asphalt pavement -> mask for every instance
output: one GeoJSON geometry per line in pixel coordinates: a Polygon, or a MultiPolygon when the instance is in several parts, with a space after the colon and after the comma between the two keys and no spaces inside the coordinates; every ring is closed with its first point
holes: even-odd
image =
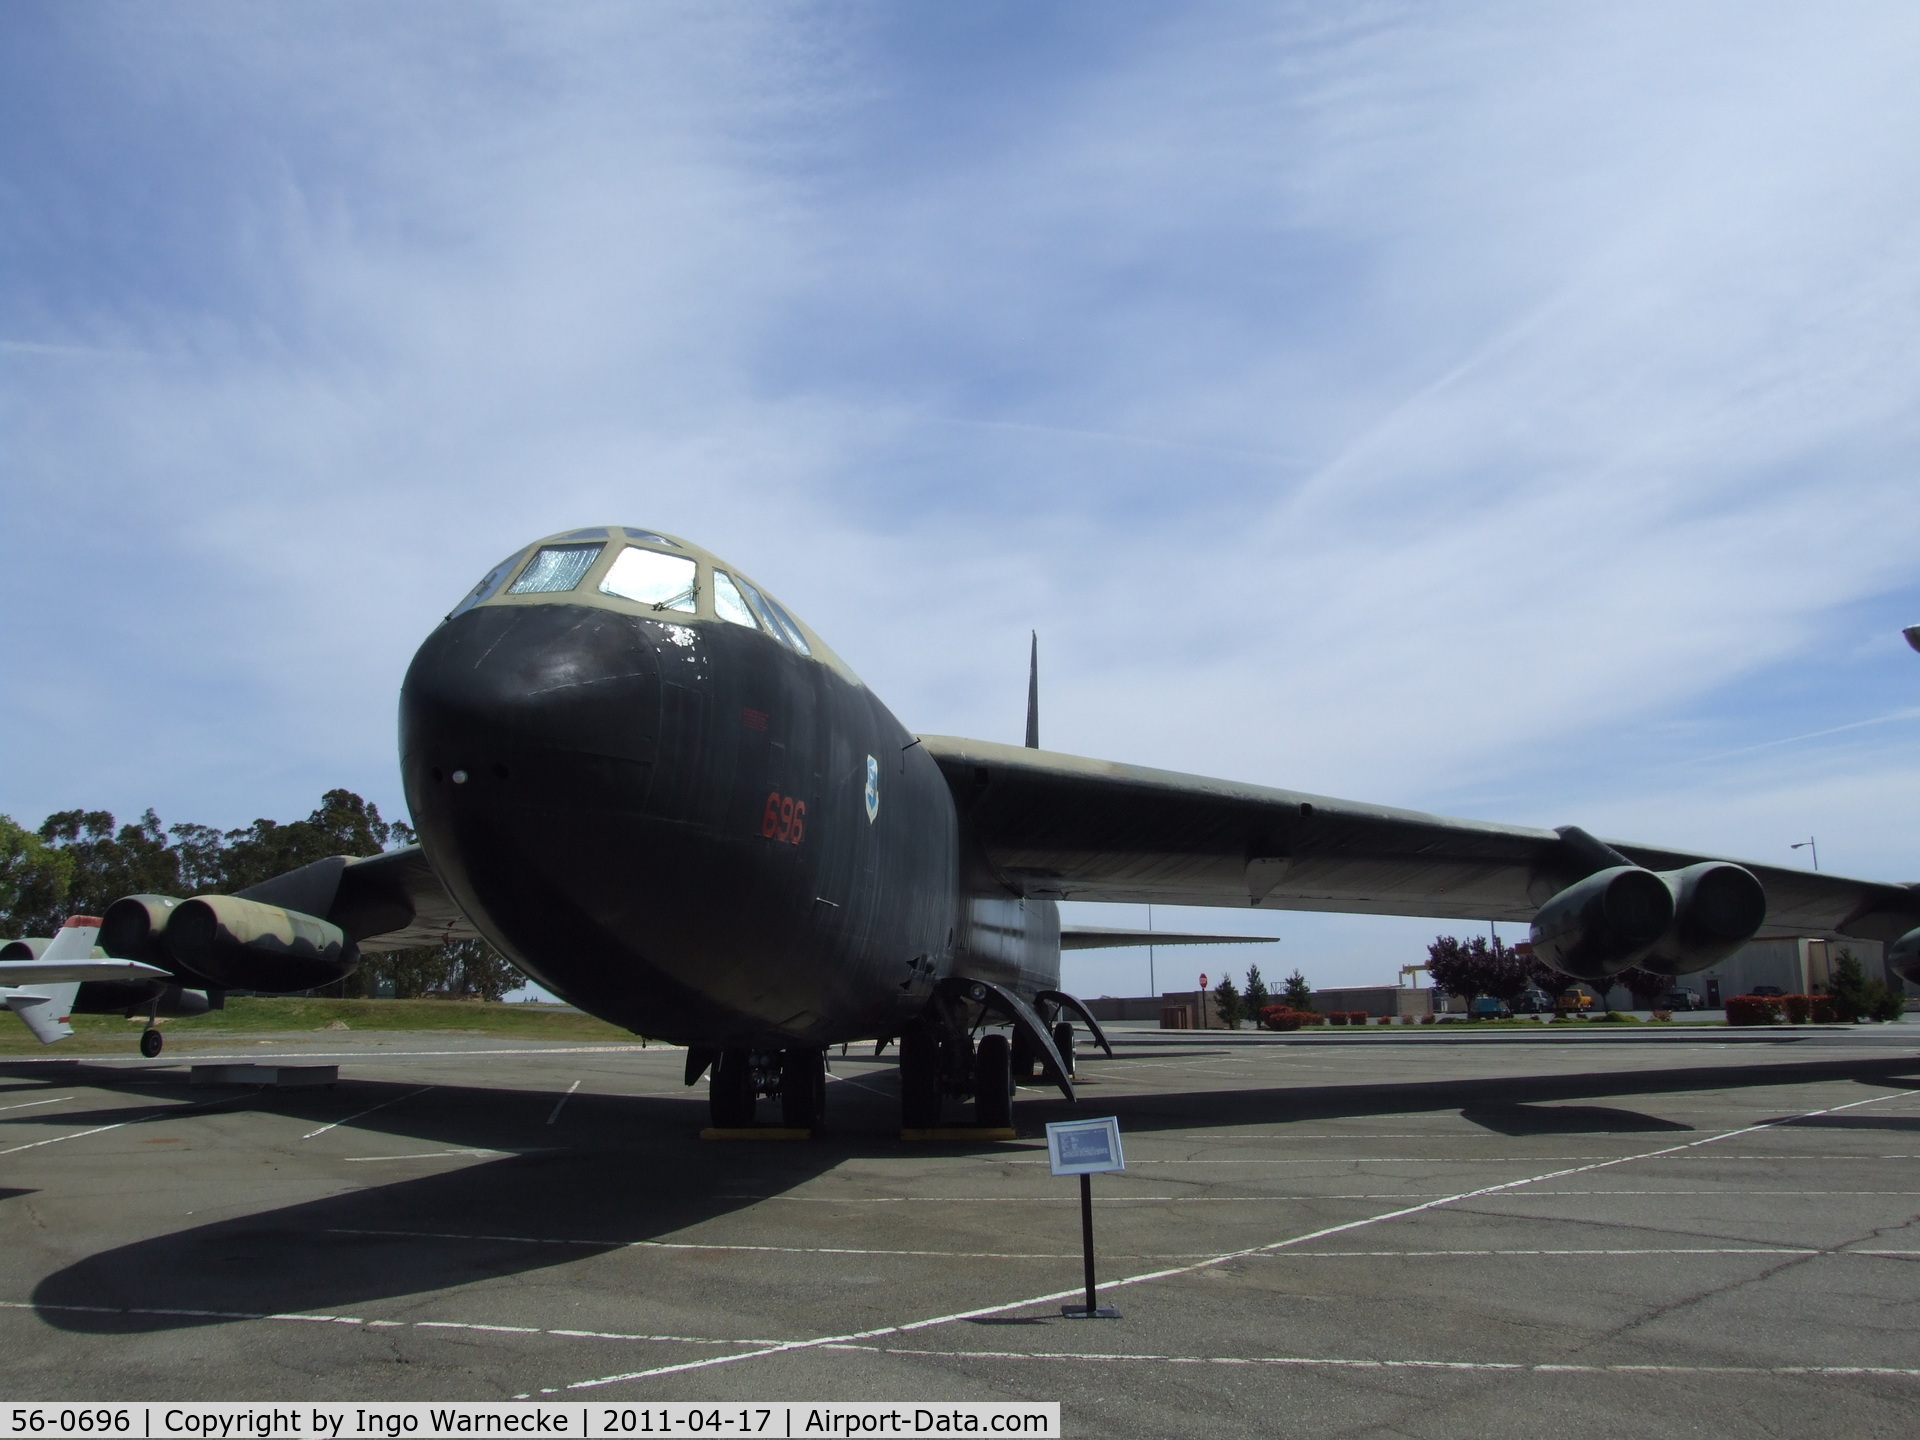
{"type": "Polygon", "coordinates": [[[833,1055],[829,1133],[814,1142],[703,1142],[704,1092],[682,1086],[683,1051],[352,1032],[235,1043],[231,1058],[340,1065],[332,1089],[195,1088],[187,1072],[209,1054],[0,1062],[0,1378],[10,1399],[577,1399],[1058,1399],[1069,1435],[1614,1436],[1911,1435],[1920,1409],[1920,1024],[1830,1030],[1456,1035],[1423,1030],[1303,1037],[1115,1029],[1116,1059],[1082,1053],[1079,1104],[1022,1089],[1013,1142],[906,1144],[898,1140],[892,1056],[833,1055]],[[1119,1115],[1129,1168],[1093,1182],[1101,1296],[1121,1320],[1064,1320],[1080,1282],[1077,1182],[1049,1175],[1040,1133],[1047,1119],[1119,1115]]]}

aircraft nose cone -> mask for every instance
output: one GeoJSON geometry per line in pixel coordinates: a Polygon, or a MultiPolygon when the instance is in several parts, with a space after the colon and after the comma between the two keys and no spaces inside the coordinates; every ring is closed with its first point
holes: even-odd
{"type": "Polygon", "coordinates": [[[644,766],[653,760],[658,664],[653,641],[638,619],[584,606],[536,605],[478,608],[440,626],[418,650],[401,691],[402,752],[410,783],[444,784],[457,769],[474,778],[511,779],[513,759],[536,763],[539,751],[587,753],[644,766]]]}

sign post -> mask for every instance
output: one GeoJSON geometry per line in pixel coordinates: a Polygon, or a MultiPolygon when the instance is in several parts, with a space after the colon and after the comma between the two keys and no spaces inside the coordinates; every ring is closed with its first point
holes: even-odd
{"type": "Polygon", "coordinates": [[[1046,1126],[1051,1170],[1054,1175],[1078,1175],[1080,1188],[1085,1298],[1082,1306],[1061,1306],[1063,1318],[1096,1319],[1121,1319],[1115,1306],[1097,1306],[1090,1174],[1124,1170],[1124,1160],[1117,1117],[1104,1118],[1050,1123],[1046,1126]]]}

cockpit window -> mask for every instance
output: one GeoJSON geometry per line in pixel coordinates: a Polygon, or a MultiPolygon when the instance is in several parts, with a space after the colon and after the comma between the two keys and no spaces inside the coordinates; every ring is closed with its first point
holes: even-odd
{"type": "Polygon", "coordinates": [[[598,543],[560,544],[543,546],[508,590],[508,594],[553,593],[571,591],[577,586],[605,547],[598,543]]]}
{"type": "Polygon", "coordinates": [[[738,584],[765,629],[800,654],[810,656],[811,652],[798,627],[780,606],[744,579],[739,579],[738,584]]]}
{"type": "Polygon", "coordinates": [[[696,609],[697,571],[694,559],[628,546],[620,553],[599,587],[604,593],[651,605],[654,610],[670,610],[691,613],[696,609]]]}
{"type": "Polygon", "coordinates": [[[682,548],[676,541],[655,532],[631,527],[621,527],[624,533],[629,539],[667,546],[677,549],[682,548]]]}
{"type": "Polygon", "coordinates": [[[524,548],[493,568],[446,617],[450,620],[462,614],[496,594],[516,565],[527,553],[524,548]]]}
{"type": "Polygon", "coordinates": [[[563,538],[569,541],[577,541],[593,539],[605,539],[609,537],[606,527],[589,527],[571,532],[563,538]]]}
{"type": "Polygon", "coordinates": [[[788,612],[770,597],[763,596],[767,605],[781,625],[794,649],[803,656],[811,656],[810,648],[799,627],[788,612]]]}
{"type": "Polygon", "coordinates": [[[751,628],[758,628],[752,612],[730,575],[723,570],[715,569],[713,573],[715,612],[722,619],[751,628]]]}

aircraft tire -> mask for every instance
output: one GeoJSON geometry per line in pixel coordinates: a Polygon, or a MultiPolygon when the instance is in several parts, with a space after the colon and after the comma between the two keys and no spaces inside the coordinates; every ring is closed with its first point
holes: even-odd
{"type": "Polygon", "coordinates": [[[139,1044],[140,1053],[147,1058],[154,1058],[161,1053],[163,1046],[163,1036],[159,1030],[150,1028],[143,1032],[139,1044]]]}
{"type": "Polygon", "coordinates": [[[975,1052],[974,1067],[975,1123],[982,1128],[997,1128],[1011,1126],[1013,1079],[1010,1061],[1011,1049],[1008,1039],[1003,1035],[991,1034],[982,1038],[975,1052]]]}
{"type": "Polygon", "coordinates": [[[913,1024],[904,1029],[899,1038],[899,1067],[902,1125],[903,1129],[931,1129],[938,1125],[941,1117],[940,1050],[938,1039],[923,1025],[913,1024]]]}
{"type": "Polygon", "coordinates": [[[824,1119],[826,1072],[824,1051],[816,1049],[790,1049],[781,1053],[781,1089],[782,1123],[789,1128],[810,1129],[818,1127],[824,1119]]]}
{"type": "Polygon", "coordinates": [[[1052,1026],[1052,1037],[1066,1069],[1068,1078],[1072,1078],[1076,1071],[1076,1061],[1074,1027],[1070,1022],[1062,1021],[1052,1026]]]}
{"type": "Polygon", "coordinates": [[[1011,1074],[1015,1084],[1030,1084],[1034,1079],[1038,1059],[1025,1032],[1016,1031],[1011,1040],[1011,1054],[1010,1058],[1011,1074]]]}
{"type": "Polygon", "coordinates": [[[722,1050],[711,1071],[710,1088],[710,1112],[712,1125],[718,1129],[736,1129],[750,1127],[754,1122],[757,1097],[753,1083],[749,1051],[733,1048],[722,1050]]]}

